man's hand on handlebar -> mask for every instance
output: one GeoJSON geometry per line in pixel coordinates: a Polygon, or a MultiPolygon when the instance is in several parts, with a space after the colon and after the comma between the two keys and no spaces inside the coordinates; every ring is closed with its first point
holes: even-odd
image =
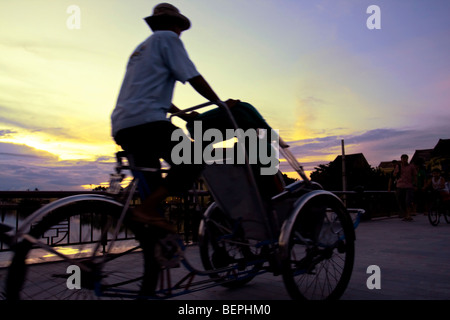
{"type": "MultiPolygon", "coordinates": [[[[191,112],[179,115],[179,117],[185,121],[193,121],[199,114],[199,113],[195,111],[191,111],[191,112]]],[[[239,103],[240,103],[240,100],[230,99],[229,99],[224,102],[227,106],[227,107],[231,109],[232,108],[239,103]]]]}
{"type": "MultiPolygon", "coordinates": [[[[199,113],[195,111],[190,111],[192,112],[178,114],[177,116],[187,122],[192,121],[194,121],[199,114],[199,113]]],[[[240,100],[233,99],[229,99],[224,102],[221,103],[224,103],[230,109],[237,105],[237,104],[241,102],[240,100]]],[[[177,113],[181,111],[179,108],[172,104],[170,109],[169,112],[173,114],[173,113],[177,113]]]]}

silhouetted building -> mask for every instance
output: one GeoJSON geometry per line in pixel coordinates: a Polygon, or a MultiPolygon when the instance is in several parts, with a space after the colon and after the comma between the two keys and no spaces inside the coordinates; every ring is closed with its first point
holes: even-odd
{"type": "MultiPolygon", "coordinates": [[[[345,173],[347,190],[354,190],[360,187],[367,188],[373,172],[371,167],[362,153],[358,153],[356,154],[350,154],[345,156],[345,173]]],[[[315,172],[311,173],[311,179],[321,184],[325,189],[330,190],[339,191],[343,190],[342,156],[340,155],[335,158],[336,159],[327,165],[323,165],[315,172]]]]}
{"type": "Polygon", "coordinates": [[[418,164],[419,164],[420,160],[418,159],[422,159],[424,162],[424,164],[428,163],[431,160],[432,156],[433,149],[425,149],[421,150],[415,150],[415,152],[411,159],[411,163],[418,164]]]}
{"type": "MultiPolygon", "coordinates": [[[[450,172],[450,139],[439,139],[438,143],[437,143],[433,149],[424,149],[416,150],[410,160],[413,163],[419,164],[420,160],[418,159],[422,159],[427,170],[430,171],[434,168],[438,168],[442,170],[447,179],[450,172]]],[[[381,161],[378,167],[383,173],[388,173],[392,172],[393,168],[392,161],[381,161]]]]}
{"type": "MultiPolygon", "coordinates": [[[[436,168],[441,169],[444,173],[444,175],[448,175],[450,172],[450,139],[440,139],[436,145],[431,153],[432,157],[429,162],[427,168],[431,169],[436,168]]],[[[448,179],[448,176],[445,177],[448,179]]]]}
{"type": "MultiPolygon", "coordinates": [[[[395,169],[394,160],[392,161],[382,161],[378,166],[379,170],[383,173],[386,174],[390,174],[395,169]]],[[[399,161],[400,163],[400,160],[396,160],[399,161]]]]}

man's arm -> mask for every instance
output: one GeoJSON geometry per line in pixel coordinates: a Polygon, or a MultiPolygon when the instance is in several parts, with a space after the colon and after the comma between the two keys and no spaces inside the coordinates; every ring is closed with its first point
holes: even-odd
{"type": "Polygon", "coordinates": [[[393,172],[393,177],[395,178],[397,175],[399,171],[399,165],[396,165],[393,172]]]}
{"type": "MultiPolygon", "coordinates": [[[[199,75],[188,80],[188,81],[191,85],[197,92],[208,100],[212,102],[216,102],[220,101],[219,97],[217,95],[203,77],[203,76],[199,75]]],[[[231,108],[237,104],[241,100],[229,99],[225,101],[225,103],[229,108],[231,108]]]]}
{"type": "Polygon", "coordinates": [[[213,90],[203,77],[203,76],[199,75],[197,76],[192,78],[188,80],[188,81],[195,90],[201,95],[208,100],[212,102],[216,102],[220,100],[216,93],[213,90]]]}

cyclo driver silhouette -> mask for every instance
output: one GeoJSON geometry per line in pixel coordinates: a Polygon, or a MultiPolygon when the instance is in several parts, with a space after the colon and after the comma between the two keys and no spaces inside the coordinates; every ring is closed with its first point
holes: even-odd
{"type": "MultiPolygon", "coordinates": [[[[180,38],[182,32],[189,29],[191,25],[190,20],[179,12],[177,8],[167,3],[161,3],[154,8],[153,15],[144,19],[154,33],[138,46],[129,59],[125,75],[116,104],[111,117],[112,123],[112,134],[116,142],[132,157],[136,166],[143,167],[160,168],[160,158],[170,164],[170,173],[162,180],[160,174],[145,173],[147,181],[151,180],[151,186],[156,185],[140,206],[134,209],[132,219],[138,222],[161,228],[170,232],[176,232],[175,227],[160,214],[157,209],[160,203],[167,197],[169,193],[187,190],[191,186],[202,170],[202,165],[194,164],[174,164],[171,160],[171,150],[177,142],[171,140],[172,132],[178,129],[167,117],[167,113],[174,113],[180,110],[171,102],[176,81],[187,82],[201,95],[212,102],[219,102],[220,99],[196,68],[190,59],[180,38]]],[[[185,121],[196,116],[196,112],[179,116],[185,121]]],[[[226,103],[230,108],[239,101],[230,99],[226,103]]]]}

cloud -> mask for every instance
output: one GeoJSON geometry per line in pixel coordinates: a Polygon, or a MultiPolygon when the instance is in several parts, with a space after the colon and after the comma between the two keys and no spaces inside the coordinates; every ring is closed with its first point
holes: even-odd
{"type": "Polygon", "coordinates": [[[23,145],[0,142],[0,190],[24,190],[37,188],[40,190],[82,190],[82,185],[96,185],[109,180],[109,174],[113,172],[113,164],[112,157],[104,156],[100,157],[94,161],[88,161],[82,160],[60,161],[57,156],[45,151],[39,150],[23,145]]]}
{"type": "Polygon", "coordinates": [[[381,161],[390,161],[394,159],[399,159],[401,154],[406,153],[412,157],[416,150],[427,149],[433,149],[440,139],[450,139],[450,131],[446,121],[442,121],[441,126],[435,126],[433,131],[431,128],[381,128],[339,136],[334,135],[320,138],[288,141],[292,153],[299,159],[306,159],[303,164],[306,170],[312,170],[318,164],[326,164],[342,153],[341,145],[341,141],[344,140],[345,154],[363,153],[366,158],[372,167],[377,167],[381,161]],[[310,161],[307,159],[319,159],[318,161],[310,161]]]}
{"type": "Polygon", "coordinates": [[[0,130],[0,137],[6,138],[4,137],[9,137],[9,136],[14,134],[18,132],[14,130],[0,130]]]}
{"type": "Polygon", "coordinates": [[[57,123],[62,123],[62,117],[58,117],[47,112],[43,105],[37,104],[30,104],[30,106],[34,106],[35,110],[31,110],[6,106],[8,104],[12,105],[14,104],[21,105],[19,101],[9,103],[0,96],[0,101],[3,105],[0,105],[0,113],[6,116],[0,116],[0,124],[17,129],[15,130],[8,130],[10,134],[14,133],[18,133],[18,129],[24,129],[34,131],[41,131],[50,127],[57,123]]]}
{"type": "MultiPolygon", "coordinates": [[[[12,157],[19,157],[32,158],[44,160],[48,160],[57,161],[58,157],[48,152],[41,150],[36,149],[22,144],[17,144],[0,142],[0,155],[12,157]]],[[[6,161],[6,157],[1,160],[6,161]]],[[[6,134],[13,133],[15,132],[9,132],[6,134]]],[[[11,131],[9,130],[1,130],[4,131],[11,131]]],[[[2,136],[1,132],[0,130],[0,136],[2,136]]]]}
{"type": "Polygon", "coordinates": [[[23,156],[18,162],[16,157],[15,157],[14,161],[0,161],[0,190],[25,190],[37,188],[40,190],[58,191],[59,190],[82,190],[82,185],[96,185],[109,180],[109,174],[113,172],[113,164],[100,161],[63,161],[57,162],[49,161],[42,163],[31,162],[23,156]]]}
{"type": "MultiPolygon", "coordinates": [[[[82,185],[96,185],[109,180],[109,175],[114,169],[114,158],[109,156],[100,156],[94,161],[79,160],[61,161],[53,154],[26,146],[7,143],[0,143],[0,190],[24,190],[37,188],[41,190],[82,190],[82,185]]],[[[417,149],[432,149],[440,139],[450,139],[450,132],[443,126],[432,130],[425,130],[421,128],[381,128],[350,134],[343,136],[333,135],[317,138],[289,141],[290,150],[299,160],[305,171],[312,171],[320,164],[326,164],[334,160],[341,152],[341,139],[345,140],[345,154],[363,153],[372,167],[377,167],[381,161],[389,161],[399,158],[401,154],[406,153],[412,156],[417,149]]],[[[281,162],[280,168],[284,173],[293,171],[286,162],[281,162]]]]}

